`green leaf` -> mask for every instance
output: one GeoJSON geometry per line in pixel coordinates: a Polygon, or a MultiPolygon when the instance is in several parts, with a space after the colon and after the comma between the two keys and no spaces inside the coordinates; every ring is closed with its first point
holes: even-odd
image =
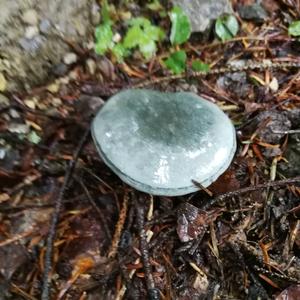
{"type": "Polygon", "coordinates": [[[175,6],[172,10],[169,15],[172,23],[170,38],[171,43],[179,45],[185,42],[189,39],[191,32],[191,27],[190,22],[188,17],[179,6],[175,6]]]}
{"type": "Polygon", "coordinates": [[[109,49],[113,47],[114,44],[112,40],[113,36],[113,32],[110,24],[108,23],[104,24],[103,24],[96,27],[95,34],[96,39],[95,50],[97,54],[102,55],[109,49]]]}
{"type": "Polygon", "coordinates": [[[173,72],[173,73],[178,74],[182,73],[185,69],[186,65],[186,55],[185,51],[181,50],[171,54],[165,62],[164,62],[167,68],[173,72]]]}
{"type": "Polygon", "coordinates": [[[124,48],[129,49],[133,48],[138,47],[143,55],[147,60],[153,56],[157,49],[156,42],[164,38],[164,33],[162,29],[156,26],[152,25],[150,21],[145,18],[140,17],[130,20],[129,25],[131,26],[128,30],[124,38],[123,44],[124,48]]]}
{"type": "Polygon", "coordinates": [[[109,23],[111,22],[109,12],[109,6],[107,2],[107,0],[103,0],[102,9],[101,8],[102,23],[109,23]]]}
{"type": "Polygon", "coordinates": [[[132,26],[138,26],[143,27],[141,26],[145,27],[151,25],[151,23],[147,18],[141,17],[137,17],[135,18],[134,18],[129,21],[129,25],[132,26]]]}
{"type": "Polygon", "coordinates": [[[41,138],[33,129],[27,136],[27,138],[30,142],[34,144],[38,144],[41,140],[41,138]]]}
{"type": "Polygon", "coordinates": [[[141,41],[142,35],[143,37],[143,32],[141,28],[141,27],[135,25],[128,30],[125,36],[123,44],[125,48],[129,48],[130,49],[135,47],[139,45],[141,41]]]}
{"type": "Polygon", "coordinates": [[[232,15],[226,15],[228,16],[219,17],[216,22],[215,25],[215,32],[216,34],[223,42],[232,38],[236,35],[239,29],[239,25],[237,19],[232,15]]]}
{"type": "Polygon", "coordinates": [[[296,36],[296,37],[300,36],[300,21],[294,21],[289,25],[288,30],[288,34],[291,36],[296,36]]]}
{"type": "Polygon", "coordinates": [[[158,41],[163,39],[165,34],[164,35],[164,31],[161,28],[157,26],[150,25],[145,27],[144,28],[144,32],[146,36],[155,41],[158,41]]]}
{"type": "Polygon", "coordinates": [[[151,58],[154,53],[155,53],[157,49],[156,44],[154,40],[150,39],[146,36],[141,40],[140,46],[139,44],[139,49],[143,55],[147,60],[151,58]]]}
{"type": "Polygon", "coordinates": [[[210,68],[210,66],[209,65],[205,63],[200,60],[194,60],[192,63],[192,69],[195,71],[201,72],[205,72],[205,73],[209,72],[210,68]]]}
{"type": "Polygon", "coordinates": [[[130,53],[130,51],[124,47],[122,43],[119,43],[115,45],[111,50],[115,57],[116,57],[118,62],[122,62],[124,57],[128,56],[130,53]]]}
{"type": "Polygon", "coordinates": [[[146,5],[150,10],[155,11],[162,11],[164,9],[162,5],[161,5],[159,0],[153,0],[152,2],[146,5]]]}

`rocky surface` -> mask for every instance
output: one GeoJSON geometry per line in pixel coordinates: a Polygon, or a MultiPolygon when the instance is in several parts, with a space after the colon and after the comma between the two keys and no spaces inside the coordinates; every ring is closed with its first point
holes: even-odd
{"type": "Polygon", "coordinates": [[[228,14],[232,13],[232,9],[230,1],[226,0],[220,0],[216,1],[210,0],[172,0],[172,3],[181,7],[189,17],[191,21],[192,29],[193,32],[203,32],[208,29],[211,23],[220,16],[227,13],[228,14]]]}
{"type": "Polygon", "coordinates": [[[251,20],[257,23],[261,23],[268,19],[268,14],[264,8],[260,3],[253,3],[255,4],[247,5],[238,5],[237,9],[240,16],[242,18],[246,20],[251,20]]]}
{"type": "Polygon", "coordinates": [[[281,112],[279,111],[266,111],[259,114],[257,119],[258,123],[259,124],[263,124],[265,121],[265,124],[261,129],[258,134],[261,139],[265,142],[273,144],[279,144],[282,138],[286,135],[286,131],[290,130],[291,128],[291,122],[287,116],[281,112]]]}
{"type": "Polygon", "coordinates": [[[0,3],[0,74],[4,75],[7,83],[6,90],[11,91],[27,89],[40,84],[51,78],[52,70],[54,70],[65,60],[70,61],[69,58],[74,58],[74,54],[70,55],[71,50],[64,40],[87,47],[93,40],[93,33],[94,27],[100,20],[100,12],[96,1],[92,0],[72,0],[66,1],[50,0],[2,0],[0,3]]]}

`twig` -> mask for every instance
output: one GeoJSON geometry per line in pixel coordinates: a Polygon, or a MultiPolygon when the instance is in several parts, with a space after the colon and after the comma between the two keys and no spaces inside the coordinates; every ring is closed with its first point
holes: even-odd
{"type": "Polygon", "coordinates": [[[11,292],[16,294],[27,300],[36,300],[38,299],[30,295],[15,284],[13,283],[11,283],[11,292]]]}
{"type": "Polygon", "coordinates": [[[300,176],[293,178],[275,181],[270,181],[265,183],[252,186],[251,186],[237,190],[228,192],[218,196],[209,201],[200,207],[200,208],[205,210],[209,208],[211,206],[225,199],[225,198],[229,198],[235,196],[262,189],[265,189],[271,187],[282,186],[290,184],[299,183],[300,183],[300,176]]]}
{"type": "Polygon", "coordinates": [[[76,118],[65,116],[53,115],[37,109],[33,109],[25,105],[22,100],[15,95],[12,96],[13,100],[18,104],[13,104],[9,107],[13,108],[20,109],[23,111],[37,115],[38,115],[52,119],[56,120],[60,120],[66,122],[76,122],[77,120],[76,118]]]}
{"type": "Polygon", "coordinates": [[[270,277],[279,279],[284,280],[298,284],[300,283],[299,279],[288,276],[285,273],[281,274],[277,272],[273,272],[261,267],[254,265],[253,268],[256,272],[259,272],[266,275],[270,276],[270,277]]]}
{"type": "Polygon", "coordinates": [[[269,299],[268,295],[265,289],[262,285],[257,279],[256,277],[251,271],[249,267],[246,263],[244,257],[244,255],[241,250],[240,245],[236,244],[238,243],[229,242],[229,245],[232,251],[235,256],[235,260],[238,261],[249,275],[257,289],[257,294],[263,298],[261,299],[269,299]]]}
{"type": "Polygon", "coordinates": [[[272,131],[275,133],[284,134],[298,134],[300,133],[300,129],[296,129],[294,130],[281,131],[279,129],[278,131],[276,130],[272,131]]]}
{"type": "MultiPolygon", "coordinates": [[[[125,282],[121,287],[119,291],[118,291],[116,295],[115,300],[119,300],[123,299],[123,297],[127,289],[125,282]]],[[[128,281],[132,279],[133,275],[136,273],[137,269],[132,269],[129,274],[128,277],[128,281]]],[[[140,258],[137,258],[135,262],[133,263],[135,264],[139,264],[140,260],[140,258]]]]}
{"type": "Polygon", "coordinates": [[[127,216],[128,204],[129,196],[128,198],[128,193],[126,190],[124,196],[122,210],[121,208],[119,219],[117,223],[111,246],[109,251],[108,256],[109,258],[113,258],[116,256],[121,235],[125,222],[127,216]]]}
{"type": "Polygon", "coordinates": [[[212,198],[213,194],[208,188],[204,187],[201,183],[197,181],[192,179],[192,183],[195,185],[201,190],[205,191],[207,193],[210,198],[211,196],[212,198]]]}
{"type": "Polygon", "coordinates": [[[153,276],[151,270],[151,266],[149,256],[149,252],[146,233],[144,228],[145,214],[145,209],[143,205],[139,202],[145,202],[143,198],[145,197],[141,196],[141,199],[137,199],[134,195],[133,197],[135,201],[137,225],[139,233],[140,241],[140,248],[143,265],[144,270],[145,274],[146,285],[148,293],[148,298],[152,300],[160,299],[159,298],[159,293],[157,289],[155,287],[153,276]],[[138,201],[141,200],[143,201],[138,201]]]}
{"type": "Polygon", "coordinates": [[[52,259],[53,245],[56,233],[56,230],[59,219],[59,215],[62,205],[63,198],[64,194],[72,175],[76,165],[77,161],[85,143],[90,131],[89,127],[84,133],[73,156],[73,159],[69,161],[69,164],[65,176],[63,184],[56,199],[55,204],[54,211],[53,213],[48,235],[47,242],[44,264],[43,284],[42,291],[42,295],[41,300],[49,300],[50,293],[49,292],[50,284],[50,280],[49,276],[52,269],[52,259]]]}
{"type": "MultiPolygon", "coordinates": [[[[263,41],[263,42],[267,41],[271,41],[282,40],[280,39],[274,39],[270,38],[266,40],[266,38],[265,37],[255,36],[240,36],[242,37],[237,37],[230,39],[226,41],[218,42],[216,42],[198,47],[197,46],[197,50],[202,50],[220,46],[224,46],[226,44],[232,43],[245,40],[254,41],[263,41]]],[[[289,40],[293,41],[296,39],[291,38],[289,40]]]]}
{"type": "Polygon", "coordinates": [[[148,80],[132,85],[131,88],[143,88],[147,86],[164,82],[168,82],[174,80],[181,79],[189,77],[195,78],[200,77],[204,77],[208,75],[212,75],[236,72],[249,71],[254,70],[277,69],[291,68],[296,67],[300,68],[300,62],[298,61],[277,62],[269,60],[265,60],[261,62],[256,62],[251,60],[248,64],[241,66],[231,66],[229,65],[224,67],[211,69],[210,71],[206,72],[201,71],[199,72],[189,71],[191,72],[186,72],[182,74],[160,77],[150,80],[148,80]]]}
{"type": "Polygon", "coordinates": [[[92,206],[96,211],[99,216],[99,217],[101,224],[102,225],[107,238],[110,240],[111,240],[112,236],[110,231],[107,225],[106,219],[103,214],[101,210],[97,205],[92,197],[90,193],[85,185],[82,180],[76,178],[76,179],[79,183],[84,191],[88,199],[88,200],[92,206]]]}
{"type": "Polygon", "coordinates": [[[37,232],[36,228],[35,230],[31,229],[31,230],[18,234],[14,236],[13,237],[0,242],[0,247],[2,247],[10,244],[20,240],[33,234],[37,232]]]}

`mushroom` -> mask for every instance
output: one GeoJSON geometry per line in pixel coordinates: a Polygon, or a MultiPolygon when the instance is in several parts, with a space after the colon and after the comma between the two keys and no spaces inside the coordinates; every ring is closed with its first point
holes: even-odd
{"type": "Polygon", "coordinates": [[[198,187],[193,184],[192,180],[199,182],[202,186],[207,187],[221,175],[230,165],[236,149],[236,137],[234,128],[230,120],[218,106],[190,92],[169,93],[143,89],[129,89],[118,93],[109,99],[96,115],[92,124],[92,135],[98,151],[104,162],[125,182],[136,189],[153,195],[176,196],[188,194],[197,191],[198,187]]]}

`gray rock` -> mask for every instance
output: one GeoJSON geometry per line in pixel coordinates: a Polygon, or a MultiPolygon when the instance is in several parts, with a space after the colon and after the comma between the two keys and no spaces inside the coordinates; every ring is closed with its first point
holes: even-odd
{"type": "Polygon", "coordinates": [[[260,23],[264,22],[268,17],[268,15],[264,8],[258,3],[254,3],[256,4],[248,5],[239,5],[238,8],[238,12],[240,16],[242,19],[256,21],[254,22],[260,23]]]}
{"type": "Polygon", "coordinates": [[[0,70],[6,74],[7,82],[7,91],[12,92],[18,90],[29,89],[52,79],[55,75],[50,74],[52,67],[60,63],[66,53],[70,52],[68,45],[64,42],[64,38],[85,47],[93,40],[94,25],[92,23],[91,17],[95,9],[93,0],[76,0],[62,1],[36,0],[18,1],[2,0],[0,3],[0,70]],[[28,33],[24,36],[25,29],[28,25],[37,27],[41,34],[34,34],[28,33]]]}
{"type": "Polygon", "coordinates": [[[59,63],[55,65],[51,68],[51,72],[55,75],[58,76],[62,76],[66,74],[68,70],[68,67],[63,63],[59,63]]]}
{"type": "Polygon", "coordinates": [[[83,118],[87,118],[91,116],[91,115],[95,115],[95,113],[99,110],[101,106],[103,106],[105,102],[104,101],[102,98],[96,96],[92,96],[86,95],[83,94],[82,96],[81,94],[78,100],[75,104],[75,108],[78,113],[80,113],[83,118]]]}
{"type": "Polygon", "coordinates": [[[36,11],[37,10],[31,9],[29,9],[25,11],[24,12],[22,16],[22,18],[23,22],[29,25],[36,26],[38,23],[38,15],[36,11]]]}
{"type": "Polygon", "coordinates": [[[26,134],[29,133],[29,129],[30,130],[28,125],[26,124],[14,123],[10,123],[8,127],[8,131],[12,133],[22,134],[26,134]]]}
{"type": "Polygon", "coordinates": [[[221,88],[226,91],[229,91],[235,94],[241,98],[246,98],[249,94],[250,88],[251,90],[251,85],[248,83],[247,76],[246,72],[236,72],[232,73],[229,73],[219,77],[217,81],[217,85],[221,88]]]}
{"type": "Polygon", "coordinates": [[[298,129],[300,129],[300,109],[298,108],[294,108],[294,109],[286,111],[285,110],[285,114],[291,122],[293,128],[298,129]]]}
{"type": "Polygon", "coordinates": [[[26,27],[25,31],[25,35],[24,35],[26,39],[31,39],[35,36],[38,35],[39,31],[38,27],[36,26],[30,26],[26,27]]]}
{"type": "Polygon", "coordinates": [[[0,160],[3,160],[5,158],[6,154],[6,149],[1,147],[0,148],[0,160]]]}
{"type": "Polygon", "coordinates": [[[289,130],[291,127],[291,123],[287,116],[284,113],[276,111],[267,111],[259,114],[257,120],[258,124],[261,124],[266,121],[267,123],[259,132],[259,137],[265,142],[273,144],[277,144],[281,142],[280,141],[286,134],[285,132],[289,130]]]}
{"type": "Polygon", "coordinates": [[[193,179],[199,182],[206,187],[214,181],[227,169],[230,164],[236,149],[236,143],[235,130],[227,116],[214,104],[192,93],[185,92],[175,93],[165,93],[149,90],[127,90],[117,94],[108,100],[96,116],[92,125],[92,134],[99,153],[103,160],[123,181],[137,189],[150,194],[172,196],[183,195],[199,190],[192,182],[193,179]]]}
{"type": "Polygon", "coordinates": [[[63,58],[63,61],[66,65],[70,65],[76,62],[77,60],[77,55],[75,53],[71,52],[67,53],[66,53],[63,58]]]}
{"type": "Polygon", "coordinates": [[[41,33],[45,34],[48,33],[51,27],[51,24],[49,20],[48,19],[45,19],[41,20],[41,21],[39,25],[39,28],[41,32],[41,33]]]}
{"type": "MultiPolygon", "coordinates": [[[[30,39],[25,38],[21,38],[19,42],[19,43],[23,50],[29,53],[31,53],[31,55],[35,55],[40,49],[43,45],[45,43],[46,39],[40,35],[37,35],[30,39]]],[[[30,77],[30,73],[28,76],[30,77]]],[[[1,61],[0,63],[1,65],[1,61]]]]}
{"type": "Polygon", "coordinates": [[[9,114],[11,118],[16,119],[20,118],[20,113],[16,110],[12,108],[12,109],[9,110],[9,114]]]}
{"type": "Polygon", "coordinates": [[[220,0],[216,1],[210,0],[172,0],[173,5],[177,5],[181,7],[189,17],[191,24],[192,28],[192,32],[203,32],[208,29],[212,22],[220,16],[224,14],[230,14],[233,12],[232,9],[231,4],[229,0],[220,0]]]}

